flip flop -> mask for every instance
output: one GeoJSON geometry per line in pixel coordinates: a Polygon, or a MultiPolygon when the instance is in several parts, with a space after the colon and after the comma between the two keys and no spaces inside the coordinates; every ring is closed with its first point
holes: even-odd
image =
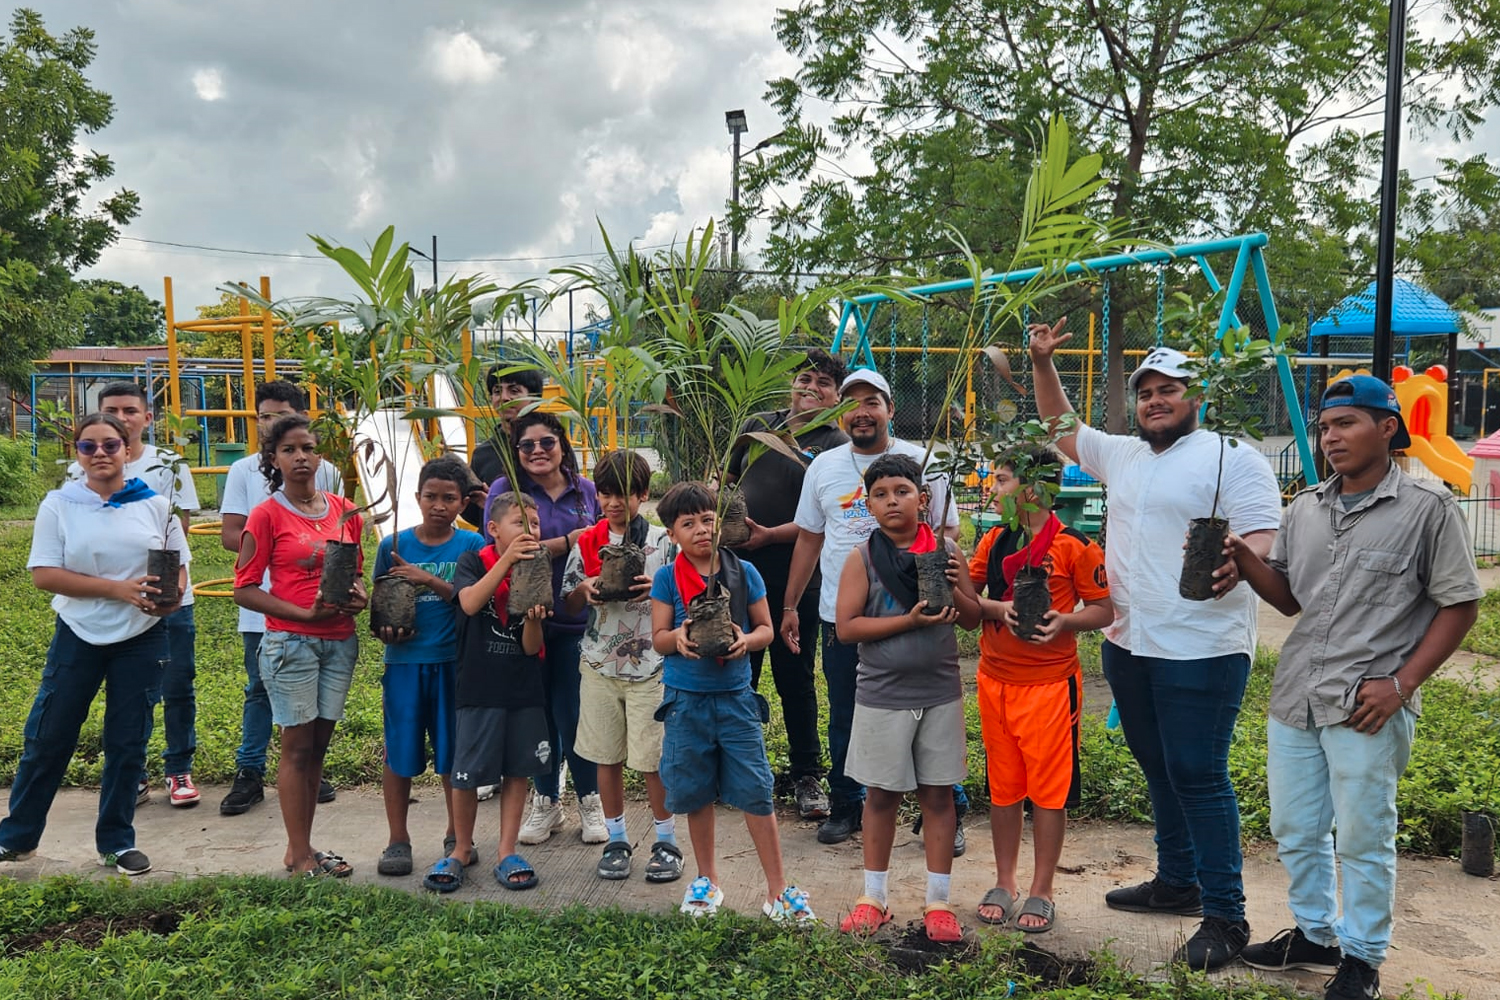
{"type": "Polygon", "coordinates": [[[517,891],[533,888],[538,884],[539,879],[535,871],[524,858],[517,854],[511,854],[502,860],[493,870],[494,879],[504,888],[517,891]],[[519,880],[512,879],[517,875],[526,876],[519,880]]]}
{"type": "Polygon", "coordinates": [[[871,897],[862,895],[857,900],[851,912],[840,924],[840,932],[869,937],[893,919],[889,909],[871,897]]]}
{"type": "Polygon", "coordinates": [[[935,902],[927,905],[924,912],[923,922],[928,939],[937,943],[955,943],[962,940],[963,934],[961,925],[953,908],[947,902],[935,902]]]}
{"type": "Polygon", "coordinates": [[[464,882],[465,868],[459,859],[450,856],[437,861],[423,880],[423,888],[440,893],[450,893],[458,890],[464,882]]]}
{"type": "Polygon", "coordinates": [[[982,912],[976,914],[979,920],[984,923],[997,926],[1003,925],[1010,921],[1017,897],[1009,891],[1001,887],[996,887],[987,891],[981,901],[980,906],[994,906],[1002,908],[1003,914],[999,919],[985,916],[982,912]]]}
{"type": "Polygon", "coordinates": [[[377,864],[378,873],[385,876],[406,876],[412,874],[413,868],[412,845],[406,841],[388,845],[381,854],[377,864]]]}
{"type": "Polygon", "coordinates": [[[1016,926],[1020,931],[1027,933],[1043,933],[1051,930],[1055,923],[1055,906],[1053,901],[1041,897],[1031,896],[1024,903],[1017,916],[1029,915],[1039,917],[1045,921],[1042,925],[1028,926],[1017,921],[1016,926]]]}

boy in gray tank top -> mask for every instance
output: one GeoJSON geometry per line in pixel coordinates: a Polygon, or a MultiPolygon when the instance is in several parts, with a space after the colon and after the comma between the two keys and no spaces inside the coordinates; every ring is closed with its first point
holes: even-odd
{"type": "Polygon", "coordinates": [[[899,806],[906,792],[915,790],[921,807],[928,878],[924,924],[930,940],[945,942],[959,941],[963,931],[948,901],[956,818],[951,787],[967,775],[962,689],[954,624],[973,629],[979,622],[979,603],[955,545],[934,535],[920,514],[925,498],[921,465],[907,455],[889,454],[876,460],[863,475],[869,508],[879,528],[850,554],[843,568],[836,605],[839,641],[858,644],[859,652],[852,731],[845,773],[868,788],[863,817],[864,893],[840,927],[845,932],[868,936],[889,920],[887,880],[899,806]],[[918,595],[916,555],[937,550],[943,544],[949,553],[948,573],[954,605],[932,614],[918,595]]]}

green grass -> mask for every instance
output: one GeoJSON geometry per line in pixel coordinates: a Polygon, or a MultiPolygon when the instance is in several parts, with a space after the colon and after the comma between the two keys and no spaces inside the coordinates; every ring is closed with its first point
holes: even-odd
{"type": "Polygon", "coordinates": [[[146,886],[58,878],[32,884],[0,879],[0,996],[21,1000],[276,997],[282,1000],[352,996],[376,998],[510,997],[627,998],[905,997],[932,1000],[1004,997],[1011,982],[1017,995],[1054,1000],[1121,998],[1197,1000],[1281,1000],[1294,994],[1249,980],[1231,985],[1180,972],[1149,982],[1102,957],[1072,985],[1058,986],[1035,951],[1028,966],[1019,935],[987,934],[979,947],[915,971],[904,971],[882,945],[854,941],[825,927],[798,932],[730,914],[704,921],[577,907],[550,914],[490,903],[453,905],[381,888],[249,877],[186,880],[146,886]],[[93,939],[39,944],[37,936],[54,938],[63,927],[95,930],[93,939]]]}
{"type": "Polygon", "coordinates": [[[1478,620],[1466,637],[1461,648],[1481,655],[1500,658],[1500,588],[1489,590],[1481,599],[1478,620]]]}
{"type": "MultiPolygon", "coordinates": [[[[1460,846],[1460,810],[1498,804],[1492,780],[1500,766],[1500,694],[1479,684],[1433,678],[1423,687],[1425,707],[1410,765],[1399,786],[1400,846],[1409,851],[1456,856],[1460,846]]],[[[30,543],[30,525],[0,526],[0,660],[8,669],[7,683],[0,687],[0,786],[11,783],[21,750],[23,725],[38,683],[53,628],[48,596],[34,588],[24,567],[30,543]]],[[[197,601],[198,751],[194,772],[201,782],[227,783],[233,776],[233,755],[239,739],[244,667],[234,605],[229,598],[201,597],[197,601]]],[[[1082,726],[1083,801],[1075,817],[1149,823],[1150,809],[1145,783],[1119,733],[1104,729],[1104,705],[1089,705],[1082,726]]],[[[345,715],[330,748],[326,771],[333,782],[345,786],[379,781],[382,756],[381,645],[362,632],[360,656],[345,715]]],[[[1275,657],[1262,654],[1254,666],[1231,749],[1231,776],[1240,797],[1243,835],[1250,841],[1270,837],[1266,781],[1266,712],[1275,657]]],[[[96,785],[100,777],[103,698],[98,698],[86,723],[66,779],[71,784],[96,785]]],[[[966,786],[976,809],[988,803],[980,725],[975,700],[966,698],[970,774],[966,786]]],[[[192,535],[194,580],[229,577],[233,560],[214,536],[192,535]]],[[[767,664],[760,689],[774,704],[765,742],[774,771],[785,771],[789,765],[784,725],[767,664]]],[[[1079,648],[1086,673],[1099,671],[1099,639],[1085,636],[1079,648]]],[[[149,752],[150,766],[159,773],[164,734],[157,724],[149,752]]],[[[1497,609],[1489,597],[1478,627],[1496,628],[1497,609]]],[[[820,671],[817,678],[822,726],[826,726],[826,696],[820,671]]],[[[961,633],[961,648],[973,649],[973,638],[961,633]]],[[[640,795],[639,778],[631,774],[629,788],[640,795]]]]}

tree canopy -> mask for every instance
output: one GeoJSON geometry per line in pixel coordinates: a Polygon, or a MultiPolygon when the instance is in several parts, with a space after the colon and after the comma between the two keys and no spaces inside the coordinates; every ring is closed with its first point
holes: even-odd
{"type": "Polygon", "coordinates": [[[165,315],[162,303],[151,298],[138,286],[128,286],[116,281],[104,279],[86,279],[80,282],[82,335],[79,342],[88,346],[131,346],[157,344],[164,340],[165,315]]]}
{"type": "Polygon", "coordinates": [[[9,36],[0,47],[0,217],[0,379],[15,383],[30,370],[30,361],[74,340],[79,334],[84,301],[71,277],[79,269],[92,265],[140,209],[137,194],[125,189],[91,202],[91,191],[115,172],[109,156],[83,147],[81,137],[101,130],[113,117],[113,103],[108,94],[91,86],[84,73],[97,53],[91,30],[79,27],[58,36],[50,35],[38,13],[22,7],[11,16],[9,36]]]}

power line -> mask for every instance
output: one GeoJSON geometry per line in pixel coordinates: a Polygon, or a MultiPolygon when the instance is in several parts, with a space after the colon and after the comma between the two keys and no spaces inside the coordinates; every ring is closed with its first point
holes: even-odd
{"type": "MultiPolygon", "coordinates": [[[[308,260],[322,262],[328,259],[322,255],[293,252],[279,252],[219,247],[186,242],[155,240],[122,235],[121,240],[154,246],[203,251],[215,253],[261,257],[308,260]]],[[[465,263],[524,263],[534,261],[565,260],[603,257],[606,251],[593,251],[540,255],[444,258],[441,262],[446,264],[465,263]]],[[[671,248],[675,243],[664,243],[636,248],[637,251],[671,248]]]]}

